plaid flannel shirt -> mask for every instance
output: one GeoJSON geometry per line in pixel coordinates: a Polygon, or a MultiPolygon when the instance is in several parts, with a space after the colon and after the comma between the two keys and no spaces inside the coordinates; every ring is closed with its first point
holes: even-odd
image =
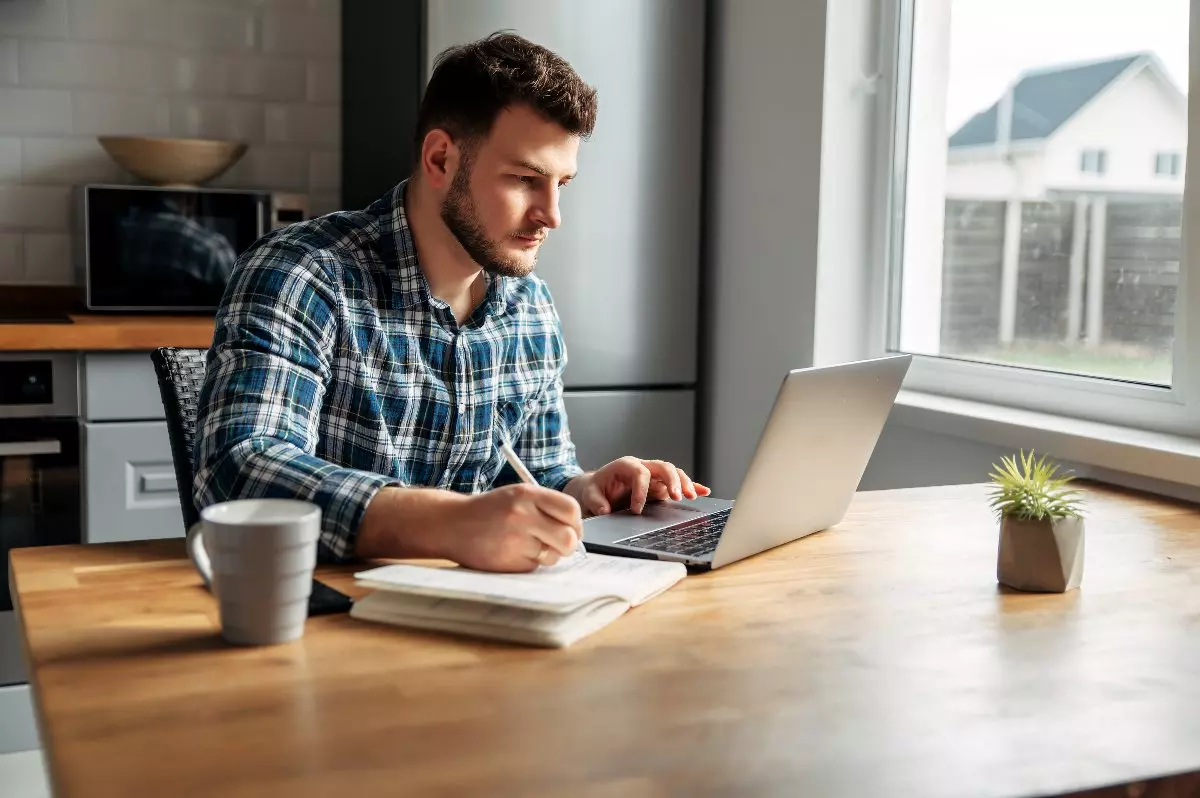
{"type": "Polygon", "coordinates": [[[437,487],[470,494],[519,480],[496,447],[504,434],[541,485],[560,490],[581,471],[570,436],[562,399],[562,374],[567,361],[559,320],[547,287],[538,277],[510,278],[487,276],[487,298],[460,327],[446,302],[433,297],[421,272],[404,207],[403,183],[363,211],[335,213],[272,232],[240,257],[219,310],[200,397],[194,458],[196,506],[242,497],[293,497],[312,501],[323,509],[320,558],[338,560],[352,556],[359,523],[370,500],[385,485],[437,487]]]}

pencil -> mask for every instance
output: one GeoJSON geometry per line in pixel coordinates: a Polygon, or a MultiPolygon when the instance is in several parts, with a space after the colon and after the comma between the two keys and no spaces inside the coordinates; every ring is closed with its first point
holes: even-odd
{"type": "MultiPolygon", "coordinates": [[[[505,458],[524,483],[532,485],[538,484],[530,472],[511,447],[506,439],[502,437],[500,441],[500,450],[505,458]]],[[[583,543],[582,534],[576,550],[577,557],[586,557],[587,553],[583,543]]]]}

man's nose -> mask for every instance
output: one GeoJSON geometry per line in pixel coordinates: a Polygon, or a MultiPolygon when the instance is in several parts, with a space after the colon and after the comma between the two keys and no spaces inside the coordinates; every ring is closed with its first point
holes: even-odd
{"type": "Polygon", "coordinates": [[[537,224],[548,229],[556,229],[561,223],[561,214],[559,205],[560,191],[559,187],[551,187],[547,193],[534,209],[533,217],[537,224]]]}

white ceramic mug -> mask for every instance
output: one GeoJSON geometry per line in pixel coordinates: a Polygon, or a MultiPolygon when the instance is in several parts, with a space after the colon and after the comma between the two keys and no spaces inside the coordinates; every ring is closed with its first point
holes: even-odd
{"type": "Polygon", "coordinates": [[[302,637],[307,616],[322,513],[317,505],[305,501],[285,499],[243,499],[214,504],[201,510],[201,519],[188,530],[185,543],[191,560],[219,601],[222,636],[231,643],[250,645],[278,644],[302,637]]]}

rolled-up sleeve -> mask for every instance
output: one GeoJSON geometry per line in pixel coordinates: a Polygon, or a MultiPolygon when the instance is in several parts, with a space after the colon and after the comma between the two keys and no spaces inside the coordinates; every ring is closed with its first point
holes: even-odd
{"type": "Polygon", "coordinates": [[[322,510],[321,559],[338,561],[351,557],[360,522],[370,500],[385,485],[402,485],[398,479],[363,470],[343,467],[316,456],[320,415],[338,334],[336,259],[285,241],[266,242],[245,255],[235,270],[216,320],[213,343],[207,355],[206,377],[200,394],[195,445],[193,497],[197,508],[236,498],[269,497],[298,498],[316,503],[322,510]]]}

